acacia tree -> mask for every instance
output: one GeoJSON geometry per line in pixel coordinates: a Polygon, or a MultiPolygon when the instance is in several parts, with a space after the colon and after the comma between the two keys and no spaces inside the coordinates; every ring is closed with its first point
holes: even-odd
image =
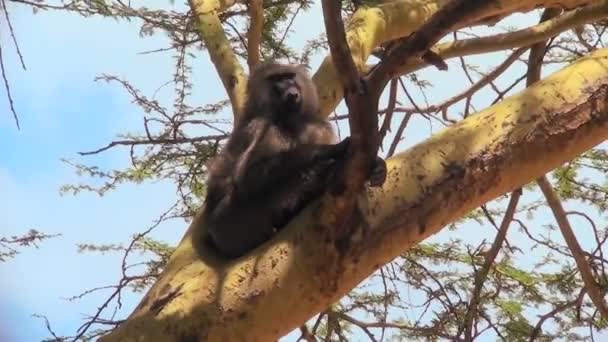
{"type": "MultiPolygon", "coordinates": [[[[94,190],[103,193],[121,182],[163,178],[175,179],[180,197],[162,217],[192,217],[192,223],[178,246],[173,248],[147,237],[152,227],[136,236],[124,250],[123,276],[108,299],[73,338],[102,336],[103,341],[143,340],[148,341],[272,341],[299,327],[302,340],[347,340],[358,330],[372,341],[388,338],[468,341],[490,335],[505,340],[588,340],[608,322],[605,242],[608,237],[606,219],[608,155],[602,143],[608,136],[608,49],[603,49],[608,1],[559,0],[468,0],[413,0],[349,2],[321,1],[326,36],[313,40],[299,53],[289,48],[287,34],[294,17],[313,3],[307,0],[241,1],[190,0],[187,12],[152,10],[118,1],[75,1],[60,4],[7,0],[36,8],[141,20],[144,35],[159,29],[169,34],[176,55],[175,102],[170,109],[143,95],[126,80],[104,75],[101,79],[121,84],[145,111],[143,134],[127,136],[87,155],[122,146],[130,147],[132,164],[128,169],[103,172],[92,166],[74,164],[81,171],[107,180],[106,186],[70,185],[64,191],[94,190]],[[330,52],[314,74],[323,113],[329,116],[343,99],[348,113],[333,117],[348,127],[353,141],[342,176],[343,188],[325,196],[294,219],[286,229],[247,256],[233,261],[220,260],[200,244],[206,161],[216,153],[229,132],[211,114],[222,111],[235,112],[243,105],[246,78],[243,65],[253,68],[260,60],[281,59],[305,64],[313,53],[327,46],[330,52]],[[226,90],[229,100],[201,106],[190,105],[189,53],[205,48],[226,90]],[[420,104],[411,93],[416,87],[423,96],[433,89],[416,71],[429,67],[445,70],[451,58],[459,58],[450,72],[462,72],[469,86],[436,104],[420,104]],[[515,13],[543,10],[538,24],[480,37],[478,27],[493,25],[515,13]],[[447,127],[407,150],[395,153],[406,129],[418,118],[447,127]],[[120,293],[128,286],[147,292],[135,310],[124,320],[108,319],[120,293]],[[365,189],[369,166],[382,145],[390,173],[382,189],[365,189]],[[505,60],[483,72],[464,57],[507,50],[505,60]],[[156,254],[141,274],[130,274],[127,256],[139,248],[156,254]],[[524,62],[527,70],[505,87],[497,83],[507,70],[515,70],[518,62],[524,62]],[[487,226],[497,229],[492,243],[469,236],[487,226]],[[540,81],[542,64],[571,64],[540,81]],[[578,236],[593,236],[594,246],[581,248],[570,222],[579,222],[578,236]],[[423,241],[446,227],[454,238],[441,243],[423,241]],[[556,222],[541,227],[532,215],[551,211],[556,222]],[[474,112],[490,95],[475,97],[482,91],[496,97],[488,108],[474,112]],[[209,135],[193,135],[191,127],[207,126],[209,135]],[[525,79],[527,90],[513,92],[525,79]],[[548,234],[558,228],[564,240],[548,234]],[[482,223],[482,227],[465,227],[470,222],[482,223]]],[[[108,246],[82,246],[93,249],[108,246]]]]}

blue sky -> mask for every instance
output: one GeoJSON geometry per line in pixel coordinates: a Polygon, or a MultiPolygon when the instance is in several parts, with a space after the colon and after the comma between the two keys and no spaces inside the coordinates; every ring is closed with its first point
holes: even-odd
{"type": "MultiPolygon", "coordinates": [[[[148,95],[172,77],[173,67],[171,53],[139,55],[139,52],[165,47],[167,42],[162,34],[146,38],[139,37],[137,23],[127,23],[97,18],[82,18],[75,15],[49,12],[33,16],[31,9],[8,2],[9,10],[28,70],[21,70],[6,33],[4,18],[0,18],[0,39],[16,106],[21,119],[21,131],[16,130],[3,88],[0,92],[0,216],[2,220],[0,236],[21,234],[31,228],[63,236],[43,242],[39,249],[27,249],[15,258],[0,265],[0,340],[23,342],[37,341],[47,336],[43,323],[30,315],[47,314],[57,334],[72,334],[81,323],[84,315],[94,312],[105,293],[70,302],[64,299],[87,289],[115,283],[119,278],[119,255],[77,254],[77,243],[119,243],[127,241],[131,235],[148,227],[175,199],[174,185],[165,182],[137,185],[124,185],[102,197],[88,193],[60,196],[58,190],[62,184],[84,182],[60,158],[71,158],[108,168],[117,168],[128,164],[126,150],[111,151],[93,157],[79,157],[76,153],[105,145],[119,133],[141,131],[142,114],[118,86],[92,80],[102,73],[114,74],[128,80],[148,95]]],[[[225,96],[206,54],[201,53],[195,65],[195,96],[202,104],[220,99],[225,96]]],[[[455,92],[454,85],[465,85],[458,76],[442,74],[434,69],[422,73],[435,82],[436,87],[430,100],[435,101],[455,92]]],[[[323,26],[319,8],[298,21],[296,28],[305,28],[306,35],[296,34],[291,41],[295,47],[301,46],[304,39],[314,37],[323,26]]],[[[180,221],[173,221],[159,227],[154,236],[173,243],[180,239],[187,224],[180,221]]],[[[408,133],[408,140],[403,146],[411,145],[440,127],[430,127],[421,120],[408,133]]],[[[139,297],[127,295],[122,313],[128,313],[139,297]]],[[[159,99],[167,101],[170,89],[159,92],[159,99]]],[[[153,1],[147,6],[170,6],[164,1],[153,1]]],[[[517,16],[514,20],[536,20],[532,17],[517,16]]],[[[476,60],[497,61],[498,55],[476,60]]],[[[313,71],[322,56],[313,60],[313,71]]],[[[492,99],[487,94],[481,100],[488,102],[492,99]]]]}
{"type": "MultiPolygon", "coordinates": [[[[74,332],[86,314],[94,312],[104,294],[72,302],[64,300],[86,289],[113,283],[119,278],[117,255],[78,254],[76,243],[122,243],[134,233],[144,229],[175,200],[174,187],[165,183],[123,186],[101,198],[88,193],[60,196],[58,190],[61,185],[83,181],[59,158],[69,158],[94,163],[106,168],[119,167],[127,163],[125,151],[112,152],[91,158],[80,158],[75,153],[104,145],[119,133],[140,128],[142,115],[118,87],[92,80],[103,71],[127,78],[148,94],[171,77],[170,54],[136,55],[139,52],[164,46],[166,40],[161,36],[140,40],[137,25],[92,18],[87,19],[58,13],[42,13],[32,17],[31,9],[9,4],[12,20],[28,68],[25,72],[20,69],[12,49],[3,49],[17,110],[20,116],[22,129],[17,131],[7,110],[8,106],[3,92],[0,98],[0,187],[2,191],[0,215],[2,219],[1,235],[19,234],[32,227],[48,233],[60,233],[64,236],[44,242],[39,249],[28,249],[13,260],[0,264],[0,320],[5,328],[10,327],[10,341],[37,341],[46,336],[42,322],[30,316],[35,313],[47,315],[58,333],[69,334],[74,332]]],[[[173,222],[162,226],[156,236],[176,243],[185,227],[184,222],[173,222]]],[[[10,46],[6,34],[0,34],[2,47],[10,46]]],[[[127,312],[135,301],[128,299],[124,307],[127,312]]]]}

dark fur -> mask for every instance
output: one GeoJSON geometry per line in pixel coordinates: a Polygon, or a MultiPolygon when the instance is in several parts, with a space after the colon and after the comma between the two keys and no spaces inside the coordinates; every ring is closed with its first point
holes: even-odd
{"type": "Polygon", "coordinates": [[[219,252],[229,257],[241,256],[269,239],[274,232],[284,226],[305,206],[323,193],[336,167],[338,161],[342,159],[347,149],[349,140],[336,144],[333,131],[328,121],[319,112],[316,88],[302,67],[289,65],[265,64],[254,71],[248,82],[248,99],[240,120],[221,153],[211,164],[208,177],[205,216],[205,224],[211,241],[219,252]]]}
{"type": "MultiPolygon", "coordinates": [[[[336,169],[347,151],[350,139],[335,144],[336,139],[330,124],[319,111],[316,87],[303,67],[291,65],[265,64],[257,68],[250,77],[247,91],[249,96],[240,119],[223,150],[210,166],[204,217],[209,240],[218,252],[228,257],[238,257],[248,252],[271,238],[272,234],[286,225],[298,212],[323,193],[334,177],[336,169]]],[[[379,157],[369,179],[372,186],[382,185],[386,177],[386,163],[379,157]]]]}

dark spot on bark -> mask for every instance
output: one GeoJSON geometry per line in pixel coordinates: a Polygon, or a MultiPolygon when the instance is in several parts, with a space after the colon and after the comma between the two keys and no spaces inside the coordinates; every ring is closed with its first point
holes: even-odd
{"type": "Polygon", "coordinates": [[[165,305],[172,301],[175,298],[180,295],[180,291],[183,285],[184,284],[180,284],[177,288],[173,289],[171,287],[168,283],[161,290],[155,300],[151,303],[149,311],[157,315],[163,309],[165,305]]]}
{"type": "Polygon", "coordinates": [[[449,176],[449,178],[463,178],[465,174],[465,168],[455,162],[449,162],[445,167],[447,172],[449,176]]]}
{"type": "Polygon", "coordinates": [[[251,291],[247,296],[246,300],[250,303],[256,300],[256,299],[264,294],[264,292],[256,289],[256,290],[251,291]]]}
{"type": "Polygon", "coordinates": [[[426,223],[424,221],[420,220],[419,220],[418,224],[419,228],[419,234],[423,234],[425,232],[426,228],[426,223]]]}
{"type": "Polygon", "coordinates": [[[235,88],[237,81],[237,79],[235,75],[230,75],[229,82],[229,87],[231,90],[235,88]]]}
{"type": "Polygon", "coordinates": [[[195,334],[191,334],[183,333],[184,332],[180,333],[177,340],[180,342],[198,342],[199,340],[197,335],[195,334]]]}
{"type": "Polygon", "coordinates": [[[345,238],[338,239],[335,243],[336,248],[340,254],[344,255],[350,246],[350,238],[348,237],[343,237],[345,238]]]}

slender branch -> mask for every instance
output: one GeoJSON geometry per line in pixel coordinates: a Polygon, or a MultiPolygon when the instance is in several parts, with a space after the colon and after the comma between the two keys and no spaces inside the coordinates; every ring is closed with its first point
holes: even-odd
{"type": "Polygon", "coordinates": [[[323,0],[322,4],[324,20],[332,60],[337,72],[339,78],[346,91],[346,96],[349,92],[360,92],[361,88],[358,71],[352,57],[347,40],[341,13],[342,1],[327,0],[323,0]]]}
{"type": "MultiPolygon", "coordinates": [[[[543,59],[546,53],[547,49],[546,50],[547,43],[546,41],[542,41],[532,45],[528,61],[528,69],[526,77],[526,86],[529,87],[534,83],[541,79],[541,74],[543,62],[543,59]]],[[[541,24],[561,14],[561,9],[555,8],[549,8],[544,11],[541,17],[540,22],[541,24]]]]}
{"type": "Polygon", "coordinates": [[[584,252],[578,242],[570,224],[566,214],[558,197],[554,191],[546,176],[542,176],[537,181],[556,219],[560,229],[568,247],[572,253],[590,298],[604,319],[608,320],[608,307],[604,300],[601,287],[595,280],[584,254],[584,252]]]}
{"type": "Polygon", "coordinates": [[[391,80],[390,87],[388,103],[383,123],[380,129],[380,138],[382,142],[386,134],[390,129],[392,118],[395,111],[397,101],[398,79],[391,80]]]}
{"type": "Polygon", "coordinates": [[[4,60],[2,52],[2,46],[0,46],[0,75],[2,79],[7,95],[8,103],[9,101],[9,106],[16,124],[19,131],[20,129],[20,125],[18,116],[15,108],[13,99],[7,75],[4,64],[4,60]]]}
{"type": "Polygon", "coordinates": [[[249,4],[250,24],[247,36],[247,48],[248,50],[247,61],[250,73],[260,63],[260,47],[262,36],[264,17],[263,3],[262,0],[250,0],[249,4]]]}
{"type": "Polygon", "coordinates": [[[495,80],[498,77],[504,73],[514,62],[518,60],[521,55],[525,53],[528,49],[527,46],[516,50],[510,55],[499,65],[489,73],[484,76],[463,92],[452,97],[439,104],[419,109],[423,113],[433,113],[446,110],[447,108],[460,101],[471,97],[478,91],[495,80]]]}
{"type": "Polygon", "coordinates": [[[556,305],[554,309],[543,315],[540,318],[530,335],[529,341],[532,342],[536,341],[538,337],[542,332],[542,326],[549,318],[553,318],[559,313],[564,311],[580,302],[584,296],[586,290],[582,289],[576,299],[571,301],[556,305]]]}
{"type": "Polygon", "coordinates": [[[387,155],[387,157],[390,157],[394,155],[398,146],[398,145],[401,140],[403,136],[403,134],[409,122],[409,121],[413,114],[413,112],[407,112],[401,122],[398,128],[395,136],[389,148],[387,155]]]}
{"type": "Polygon", "coordinates": [[[15,50],[19,58],[20,63],[23,70],[27,70],[24,60],[23,55],[19,46],[12,23],[6,4],[6,0],[0,0],[0,4],[3,10],[5,17],[6,22],[10,33],[11,39],[15,48],[15,50]]]}
{"type": "Polygon", "coordinates": [[[473,341],[473,333],[472,335],[474,318],[478,311],[479,300],[484,282],[485,282],[491,266],[494,262],[506,238],[507,232],[511,222],[512,222],[519,200],[522,194],[521,188],[512,193],[508,206],[499,230],[493,243],[490,249],[485,255],[484,264],[475,277],[475,286],[470,300],[468,309],[463,323],[464,329],[464,337],[465,341],[473,341]]]}

